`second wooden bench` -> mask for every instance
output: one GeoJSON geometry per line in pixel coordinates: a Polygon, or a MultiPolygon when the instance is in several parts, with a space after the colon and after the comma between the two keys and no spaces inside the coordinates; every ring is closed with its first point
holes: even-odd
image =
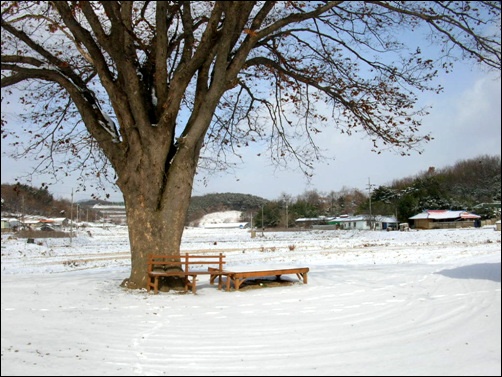
{"type": "Polygon", "coordinates": [[[214,281],[218,277],[220,280],[222,275],[227,276],[226,286],[226,290],[229,291],[232,282],[235,290],[239,290],[242,283],[247,279],[254,278],[275,276],[279,281],[281,275],[294,274],[307,285],[309,268],[307,267],[267,267],[251,269],[246,268],[242,269],[232,268],[228,270],[219,271],[210,267],[208,269],[212,274],[210,279],[214,281]]]}

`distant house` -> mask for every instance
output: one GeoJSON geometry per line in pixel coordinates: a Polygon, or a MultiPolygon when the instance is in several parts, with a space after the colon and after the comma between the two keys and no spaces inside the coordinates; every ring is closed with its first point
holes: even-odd
{"type": "Polygon", "coordinates": [[[480,220],[480,216],[466,211],[460,210],[428,210],[409,218],[409,220],[413,221],[413,227],[416,229],[437,229],[452,228],[475,227],[479,227],[481,223],[480,220]]]}
{"type": "Polygon", "coordinates": [[[126,210],[124,204],[97,204],[92,207],[95,211],[99,211],[102,217],[104,222],[107,222],[117,224],[127,224],[126,210]]]}
{"type": "Polygon", "coordinates": [[[44,218],[39,216],[23,216],[21,220],[20,219],[23,228],[30,229],[34,230],[42,225],[42,220],[44,220],[44,218]]]}
{"type": "Polygon", "coordinates": [[[363,214],[354,216],[344,215],[337,217],[302,218],[295,220],[297,225],[309,228],[320,229],[334,229],[357,230],[376,230],[397,229],[398,225],[397,219],[392,216],[386,216],[376,215],[372,216],[363,214]]]}
{"type": "Polygon", "coordinates": [[[37,225],[38,227],[42,227],[43,225],[47,225],[55,228],[58,229],[69,226],[69,219],[65,218],[48,218],[44,219],[41,219],[37,225]]]}
{"type": "Polygon", "coordinates": [[[338,229],[372,230],[376,230],[397,229],[398,225],[398,222],[396,218],[392,216],[387,216],[375,215],[371,216],[366,214],[354,216],[342,216],[330,219],[327,222],[328,225],[334,225],[338,229]]]}
{"type": "Polygon", "coordinates": [[[70,222],[68,218],[64,217],[61,217],[57,218],[53,218],[54,223],[57,227],[61,227],[60,228],[69,226],[70,222]]]}
{"type": "Polygon", "coordinates": [[[7,217],[2,217],[1,222],[1,229],[6,231],[10,231],[19,229],[22,225],[16,214],[8,214],[11,216],[7,217]]]}

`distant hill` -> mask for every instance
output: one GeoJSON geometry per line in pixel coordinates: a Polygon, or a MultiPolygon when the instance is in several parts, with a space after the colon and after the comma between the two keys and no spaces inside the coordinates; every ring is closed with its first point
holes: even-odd
{"type": "Polygon", "coordinates": [[[95,204],[103,204],[108,202],[94,200],[82,201],[71,203],[71,201],[64,199],[55,199],[53,195],[49,192],[49,187],[36,188],[25,184],[15,183],[17,184],[1,184],[2,205],[1,208],[2,214],[19,215],[34,215],[50,217],[67,217],[76,216],[78,211],[85,210],[86,218],[95,219],[98,213],[91,208],[95,204]]]}
{"type": "Polygon", "coordinates": [[[192,196],[189,208],[187,222],[193,222],[201,218],[205,215],[209,213],[229,211],[239,211],[241,212],[254,211],[258,209],[264,204],[268,202],[268,200],[260,197],[247,194],[231,193],[215,193],[201,196],[192,196]]]}
{"type": "MultiPolygon", "coordinates": [[[[56,200],[47,188],[37,188],[22,184],[1,184],[2,202],[2,212],[7,213],[14,213],[46,216],[51,217],[66,216],[70,216],[71,211],[71,202],[67,200],[56,200]]],[[[210,213],[226,211],[237,211],[244,212],[253,210],[253,212],[269,201],[263,198],[247,194],[231,193],[218,193],[192,197],[188,213],[187,223],[196,221],[200,219],[205,215],[210,213]]],[[[100,200],[91,199],[87,200],[83,200],[73,204],[73,212],[75,215],[76,210],[75,206],[77,203],[80,208],[92,211],[92,207],[96,204],[106,205],[113,204],[124,204],[100,200]]]]}

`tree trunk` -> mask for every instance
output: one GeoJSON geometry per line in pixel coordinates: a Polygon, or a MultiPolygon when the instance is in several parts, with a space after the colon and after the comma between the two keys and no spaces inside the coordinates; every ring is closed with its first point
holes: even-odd
{"type": "MultiPolygon", "coordinates": [[[[131,254],[131,276],[123,282],[122,286],[133,289],[146,288],[148,279],[147,270],[147,259],[149,254],[179,255],[181,242],[192,191],[192,186],[195,174],[195,168],[198,159],[180,152],[176,159],[169,167],[168,173],[159,173],[160,177],[165,176],[163,189],[159,189],[159,181],[158,176],[152,177],[152,169],[140,169],[135,173],[134,180],[137,184],[119,182],[124,198],[126,208],[131,254]]],[[[159,284],[159,289],[166,284],[173,288],[180,279],[163,279],[159,284]]]]}

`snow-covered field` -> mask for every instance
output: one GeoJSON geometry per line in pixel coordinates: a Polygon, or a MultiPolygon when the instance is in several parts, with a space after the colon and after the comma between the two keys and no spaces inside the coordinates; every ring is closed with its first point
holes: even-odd
{"type": "Polygon", "coordinates": [[[197,295],[175,292],[147,294],[145,290],[128,291],[118,286],[129,273],[129,246],[126,227],[95,227],[81,228],[73,239],[36,239],[34,245],[8,234],[2,234],[1,323],[1,375],[213,375],[501,375],[501,233],[493,228],[397,232],[373,231],[322,231],[258,232],[254,239],[246,229],[219,229],[189,228],[185,230],[181,251],[206,253],[225,252],[228,266],[305,266],[310,268],[308,283],[225,292],[209,284],[207,275],[199,278],[197,295]]]}

